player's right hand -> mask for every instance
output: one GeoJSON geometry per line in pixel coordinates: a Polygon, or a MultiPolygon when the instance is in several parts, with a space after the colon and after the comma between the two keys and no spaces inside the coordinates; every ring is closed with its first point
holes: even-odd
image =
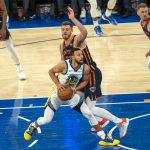
{"type": "Polygon", "coordinates": [[[59,83],[58,85],[57,83],[57,89],[58,93],[59,93],[64,90],[65,86],[64,88],[64,85],[63,85],[59,83]]]}
{"type": "Polygon", "coordinates": [[[68,13],[67,11],[69,19],[71,19],[76,18],[74,16],[74,12],[72,8],[71,7],[67,7],[68,13]]]}

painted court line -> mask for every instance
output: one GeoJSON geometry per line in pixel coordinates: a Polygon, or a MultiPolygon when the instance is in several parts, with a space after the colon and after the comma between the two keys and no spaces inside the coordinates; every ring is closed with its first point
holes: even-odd
{"type": "Polygon", "coordinates": [[[38,142],[38,140],[34,140],[29,146],[28,144],[28,147],[32,147],[34,145],[38,142]]]}
{"type": "MultiPolygon", "coordinates": [[[[126,95],[139,94],[150,94],[150,92],[131,92],[129,93],[104,93],[103,96],[107,96],[116,95],[126,95]]],[[[17,100],[24,99],[22,100],[34,99],[38,99],[43,98],[47,99],[49,97],[27,97],[25,98],[6,98],[0,99],[0,101],[5,100],[17,100]]]]}
{"type": "Polygon", "coordinates": [[[32,121],[28,119],[20,116],[17,117],[28,122],[32,121]]]}
{"type": "MultiPolygon", "coordinates": [[[[131,92],[129,93],[104,93],[103,96],[107,96],[116,95],[126,95],[139,94],[150,94],[150,92],[131,92]]],[[[43,98],[47,99],[49,97],[27,97],[25,98],[6,98],[0,99],[0,101],[7,100],[18,100],[22,99],[25,100],[34,99],[38,99],[42,98],[43,100],[43,98]]]]}
{"type": "MultiPolygon", "coordinates": [[[[149,116],[150,116],[150,114],[144,114],[146,115],[142,115],[135,117],[129,119],[130,121],[144,117],[149,116]]],[[[108,134],[111,138],[112,136],[113,131],[117,128],[117,127],[118,126],[114,126],[109,132],[108,134]]],[[[129,148],[131,147],[124,146],[120,144],[121,145],[117,145],[128,150],[136,150],[138,149],[129,148]]]]}
{"type": "MultiPolygon", "coordinates": [[[[143,101],[139,102],[125,102],[111,103],[100,103],[96,104],[97,106],[104,105],[117,105],[130,104],[142,104],[149,103],[150,105],[150,102],[146,102],[143,101]]],[[[28,109],[39,108],[43,108],[46,106],[35,106],[31,107],[8,107],[0,108],[0,110],[4,110],[15,109],[28,109]]],[[[68,105],[62,105],[59,107],[68,107],[68,105]]]]}
{"type": "Polygon", "coordinates": [[[119,144],[118,146],[125,149],[130,150],[138,150],[136,149],[130,148],[119,144]]]}
{"type": "MultiPolygon", "coordinates": [[[[28,144],[28,147],[32,147],[34,145],[38,142],[38,140],[34,140],[29,146],[28,144]]],[[[32,121],[24,117],[20,116],[17,117],[28,122],[32,121]]],[[[38,134],[41,134],[41,130],[39,126],[37,129],[38,134]]]]}

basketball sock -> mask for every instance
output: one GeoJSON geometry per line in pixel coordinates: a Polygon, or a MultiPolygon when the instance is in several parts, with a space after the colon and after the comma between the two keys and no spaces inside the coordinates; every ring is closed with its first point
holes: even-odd
{"type": "Polygon", "coordinates": [[[36,128],[39,126],[36,126],[36,122],[33,122],[32,125],[35,129],[36,128]]]}
{"type": "Polygon", "coordinates": [[[10,52],[13,60],[14,61],[16,65],[20,64],[19,57],[18,53],[13,44],[11,39],[10,37],[7,41],[6,39],[6,46],[10,52]]]}
{"type": "Polygon", "coordinates": [[[99,25],[98,20],[97,18],[97,20],[93,20],[93,23],[94,27],[98,26],[99,25]]]}
{"type": "Polygon", "coordinates": [[[40,126],[46,124],[48,124],[52,119],[54,115],[54,111],[51,109],[49,109],[51,108],[47,106],[44,112],[44,117],[41,117],[37,119],[37,124],[40,126]]]}

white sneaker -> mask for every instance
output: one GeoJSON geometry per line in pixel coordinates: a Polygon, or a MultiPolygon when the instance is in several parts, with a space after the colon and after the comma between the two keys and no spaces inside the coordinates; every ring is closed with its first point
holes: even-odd
{"type": "Polygon", "coordinates": [[[102,15],[101,10],[99,9],[97,9],[97,17],[99,17],[99,19],[102,15]]]}
{"type": "Polygon", "coordinates": [[[26,76],[21,66],[19,65],[17,65],[17,74],[20,80],[26,80],[26,76]]]}
{"type": "Polygon", "coordinates": [[[122,118],[122,122],[121,123],[120,122],[118,126],[120,133],[120,138],[126,137],[124,136],[126,135],[129,123],[129,119],[127,118],[122,118]]]}
{"type": "Polygon", "coordinates": [[[80,18],[85,18],[86,16],[86,12],[84,8],[83,10],[81,10],[80,18]]]}

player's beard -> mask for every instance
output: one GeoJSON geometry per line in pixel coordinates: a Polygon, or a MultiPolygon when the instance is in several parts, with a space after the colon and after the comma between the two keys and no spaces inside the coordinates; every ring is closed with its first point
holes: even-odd
{"type": "Polygon", "coordinates": [[[79,65],[82,65],[83,63],[83,61],[81,62],[77,60],[76,59],[76,63],[79,65]]]}

